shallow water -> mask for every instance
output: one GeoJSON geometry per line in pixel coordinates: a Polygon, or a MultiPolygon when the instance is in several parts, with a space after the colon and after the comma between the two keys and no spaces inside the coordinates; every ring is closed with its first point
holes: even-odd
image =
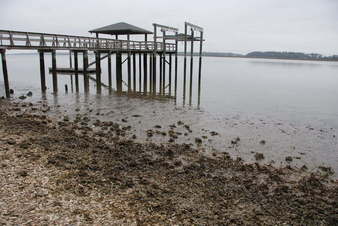
{"type": "MultiPolygon", "coordinates": [[[[101,95],[96,95],[93,82],[91,82],[91,93],[87,95],[83,94],[82,83],[80,78],[80,94],[71,93],[70,75],[59,75],[59,92],[57,96],[51,95],[51,76],[47,74],[48,93],[44,100],[53,106],[52,114],[56,117],[61,117],[66,114],[75,115],[79,113],[88,115],[95,119],[114,121],[128,120],[125,124],[131,125],[140,142],[148,140],[145,130],[152,129],[156,125],[162,125],[161,131],[168,131],[170,125],[180,120],[191,127],[192,134],[183,127],[177,126],[177,131],[184,133],[188,132],[188,136],[181,135],[177,142],[195,143],[195,137],[202,137],[203,143],[200,149],[209,152],[214,149],[230,153],[234,156],[239,156],[248,161],[253,161],[255,152],[263,153],[265,157],[264,163],[273,161],[279,165],[286,165],[285,156],[293,156],[292,165],[300,166],[305,164],[311,168],[323,165],[330,166],[337,172],[338,168],[338,63],[326,62],[294,61],[228,58],[204,58],[202,70],[202,88],[199,108],[197,90],[198,58],[193,59],[195,63],[191,106],[189,106],[189,69],[187,79],[187,96],[183,101],[183,80],[182,76],[183,60],[179,58],[178,91],[176,99],[156,99],[120,96],[113,94],[104,89],[101,95]],[[240,136],[238,145],[231,145],[231,141],[240,136]],[[69,94],[65,93],[63,88],[66,83],[69,87],[69,94]],[[219,135],[211,136],[210,131],[217,131],[219,135]],[[260,144],[260,140],[266,140],[266,145],[260,144]],[[138,114],[141,117],[131,117],[138,114]],[[80,112],[75,111],[79,107],[80,112]]],[[[41,100],[39,73],[39,61],[37,55],[7,55],[11,87],[15,89],[15,97],[33,90],[33,97],[26,100],[35,102],[41,100]]],[[[59,55],[57,59],[58,67],[65,67],[69,65],[68,55],[59,55]]],[[[161,142],[168,142],[168,136],[156,135],[149,140],[161,142]]],[[[102,64],[103,72],[103,82],[107,84],[107,64],[105,59],[102,64]]],[[[46,69],[51,65],[51,57],[46,55],[46,69]]],[[[0,95],[3,95],[3,81],[1,75],[0,82],[0,95]]],[[[124,81],[126,81],[126,69],[124,65],[124,81]]],[[[90,56],[90,63],[94,57],[90,56]]],[[[115,68],[113,59],[113,73],[115,68]]]]}

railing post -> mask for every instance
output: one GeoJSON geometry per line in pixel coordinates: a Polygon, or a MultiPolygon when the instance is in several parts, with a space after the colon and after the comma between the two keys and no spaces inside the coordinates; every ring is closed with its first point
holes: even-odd
{"type": "Polygon", "coordinates": [[[6,98],[10,98],[10,94],[9,83],[7,67],[6,55],[6,51],[7,50],[4,49],[0,50],[2,59],[2,63],[3,73],[5,89],[6,98]]]}

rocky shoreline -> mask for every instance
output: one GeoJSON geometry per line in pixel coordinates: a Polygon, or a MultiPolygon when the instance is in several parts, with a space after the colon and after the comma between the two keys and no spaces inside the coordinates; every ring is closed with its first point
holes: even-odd
{"type": "MultiPolygon", "coordinates": [[[[270,165],[250,164],[243,162],[240,158],[232,159],[228,154],[215,152],[205,153],[187,144],[175,144],[175,130],[169,133],[168,143],[162,145],[151,143],[138,143],[134,141],[135,136],[131,134],[129,126],[124,126],[116,122],[94,122],[95,127],[89,126],[86,118],[79,117],[72,120],[65,116],[62,121],[57,121],[42,114],[48,111],[49,106],[41,104],[19,104],[0,99],[0,224],[75,224],[162,225],[280,225],[288,224],[295,225],[334,225],[338,220],[336,203],[338,202],[338,182],[331,177],[332,173],[330,169],[322,169],[321,173],[307,172],[306,167],[301,169],[288,167],[278,168],[270,165]]],[[[150,136],[157,132],[155,128],[146,132],[150,136]]],[[[257,154],[256,158],[260,159],[265,157],[257,154]]]]}

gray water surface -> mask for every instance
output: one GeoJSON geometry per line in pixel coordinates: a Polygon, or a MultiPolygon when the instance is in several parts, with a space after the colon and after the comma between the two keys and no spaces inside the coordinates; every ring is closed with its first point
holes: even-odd
{"type": "MultiPolygon", "coordinates": [[[[178,90],[177,99],[156,99],[111,95],[104,89],[101,95],[96,95],[95,91],[94,82],[91,82],[91,92],[88,96],[83,93],[82,76],[80,80],[80,94],[71,93],[70,75],[59,75],[59,92],[57,96],[52,95],[51,75],[47,74],[48,93],[45,101],[54,107],[52,113],[56,118],[66,114],[75,116],[77,107],[81,109],[80,113],[88,115],[95,119],[114,121],[119,121],[123,118],[128,120],[139,140],[144,141],[167,142],[169,137],[155,136],[149,140],[146,135],[145,131],[152,128],[156,125],[162,125],[162,131],[168,130],[169,126],[179,120],[183,121],[190,126],[193,132],[187,136],[180,137],[177,142],[194,143],[195,137],[204,137],[201,151],[209,152],[215,150],[229,153],[234,156],[239,156],[248,161],[254,161],[254,152],[264,153],[265,158],[264,162],[273,162],[279,165],[286,165],[285,156],[292,156],[294,160],[291,165],[301,166],[305,164],[313,168],[321,165],[330,166],[338,172],[338,63],[332,62],[323,62],[227,58],[217,58],[205,57],[203,61],[200,106],[197,106],[198,100],[197,90],[198,58],[194,59],[195,64],[193,78],[193,85],[191,105],[189,107],[189,69],[187,75],[187,87],[185,100],[183,100],[183,60],[179,57],[178,90]],[[240,137],[239,145],[235,147],[231,145],[231,140],[240,137]],[[63,88],[66,83],[69,87],[69,93],[65,93],[63,88]],[[220,134],[212,137],[209,131],[215,131],[220,134]],[[261,140],[267,141],[265,145],[260,144],[261,140]],[[136,113],[141,118],[132,118],[136,113]]],[[[29,91],[33,91],[33,97],[26,100],[34,102],[41,101],[38,55],[8,55],[8,67],[11,88],[15,90],[15,98],[29,91]]],[[[69,67],[69,57],[65,55],[58,55],[57,60],[58,67],[69,67]]],[[[102,74],[103,82],[107,84],[107,63],[103,60],[102,65],[103,70],[102,74]]],[[[50,55],[46,55],[46,69],[51,65],[50,55]]],[[[4,95],[2,75],[0,81],[0,95],[4,95]]],[[[126,65],[124,65],[124,81],[127,81],[126,74],[126,65]]],[[[184,128],[177,128],[177,131],[186,132],[184,128]]],[[[116,68],[113,60],[113,73],[116,68]]],[[[89,62],[93,61],[92,55],[89,62]]]]}

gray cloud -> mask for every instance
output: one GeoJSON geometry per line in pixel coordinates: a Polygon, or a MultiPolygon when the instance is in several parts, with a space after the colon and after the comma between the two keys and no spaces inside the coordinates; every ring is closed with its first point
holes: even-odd
{"type": "Polygon", "coordinates": [[[230,51],[243,53],[255,50],[270,50],[316,52],[327,54],[338,54],[338,1],[334,0],[228,0],[196,0],[192,1],[174,0],[125,0],[121,1],[111,0],[80,0],[76,1],[66,0],[0,0],[0,29],[5,29],[86,35],[88,30],[113,23],[124,21],[150,30],[153,22],[179,27],[183,32],[183,21],[189,21],[205,27],[207,41],[205,47],[206,51],[230,51]]]}

